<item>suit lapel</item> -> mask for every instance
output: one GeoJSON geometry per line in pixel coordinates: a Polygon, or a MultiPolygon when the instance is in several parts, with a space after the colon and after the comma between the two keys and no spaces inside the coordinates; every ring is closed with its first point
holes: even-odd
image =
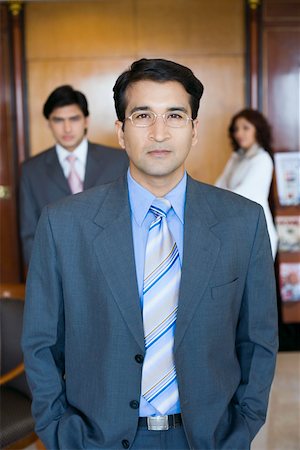
{"type": "MultiPolygon", "coordinates": [[[[144,342],[142,316],[137,286],[131,222],[126,176],[113,184],[94,221],[99,228],[99,232],[94,242],[96,255],[101,269],[105,277],[124,320],[140,348],[144,351],[144,342]]],[[[216,218],[207,201],[200,185],[192,179],[188,178],[185,214],[184,237],[184,250],[182,272],[175,340],[175,352],[179,346],[187,328],[202,298],[209,281],[220,250],[220,242],[211,229],[217,222],[216,218]]]]}
{"type": "Polygon", "coordinates": [[[96,157],[97,156],[99,155],[100,151],[95,149],[93,145],[89,141],[88,144],[88,150],[87,154],[86,167],[84,183],[84,189],[87,189],[92,187],[96,185],[96,182],[99,176],[99,170],[101,170],[101,165],[99,165],[99,162],[96,157]]]}
{"type": "Polygon", "coordinates": [[[70,195],[71,193],[68,182],[64,175],[63,171],[59,162],[55,148],[54,146],[48,154],[47,153],[46,164],[46,170],[47,174],[52,181],[59,186],[61,190],[66,194],[64,195],[70,195]]]}
{"type": "Polygon", "coordinates": [[[113,184],[101,208],[95,218],[95,222],[99,228],[99,232],[95,240],[95,250],[100,267],[105,277],[124,320],[141,349],[144,350],[144,338],[143,331],[142,316],[136,278],[135,262],[132,235],[131,221],[126,176],[113,184]]]}
{"type": "Polygon", "coordinates": [[[175,343],[175,352],[179,346],[190,322],[207,286],[220,249],[220,241],[213,233],[210,228],[217,223],[216,217],[209,206],[200,185],[190,178],[188,179],[185,213],[184,236],[184,250],[178,313],[176,326],[175,343]]]}

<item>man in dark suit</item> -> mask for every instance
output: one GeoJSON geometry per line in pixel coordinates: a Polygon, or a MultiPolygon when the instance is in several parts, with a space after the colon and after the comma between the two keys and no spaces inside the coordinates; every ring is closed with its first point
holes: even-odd
{"type": "Polygon", "coordinates": [[[33,412],[36,422],[36,431],[48,449],[165,449],[246,450],[265,420],[269,393],[274,371],[277,347],[276,299],[272,256],[263,210],[259,205],[233,193],[197,182],[186,174],[184,164],[191,147],[197,142],[198,109],[203,90],[202,84],[187,67],[162,59],[137,60],[118,79],[113,90],[117,115],[116,128],[120,145],[129,153],[130,165],[127,175],[113,183],[68,198],[44,209],[38,228],[28,278],[23,340],[26,370],[33,397],[33,412]]]}
{"type": "Polygon", "coordinates": [[[24,261],[28,265],[32,249],[32,245],[37,224],[43,207],[73,193],[79,192],[97,185],[107,183],[116,179],[125,172],[128,165],[128,160],[126,152],[89,142],[86,137],[89,119],[89,114],[87,100],[83,93],[75,90],[70,85],[64,85],[55,89],[49,96],[44,105],[43,112],[57,145],[25,161],[22,167],[20,186],[20,231],[22,243],[24,261]],[[69,160],[70,155],[75,157],[74,168],[69,160]],[[77,181],[73,188],[74,176],[77,181]],[[74,173],[70,174],[72,166],[74,173]]]}

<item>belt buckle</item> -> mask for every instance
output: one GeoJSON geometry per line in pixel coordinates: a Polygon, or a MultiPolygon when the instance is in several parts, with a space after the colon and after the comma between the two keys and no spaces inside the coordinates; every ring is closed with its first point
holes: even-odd
{"type": "Polygon", "coordinates": [[[168,415],[163,415],[165,416],[153,416],[147,417],[147,426],[148,430],[157,431],[164,431],[169,429],[168,415]]]}

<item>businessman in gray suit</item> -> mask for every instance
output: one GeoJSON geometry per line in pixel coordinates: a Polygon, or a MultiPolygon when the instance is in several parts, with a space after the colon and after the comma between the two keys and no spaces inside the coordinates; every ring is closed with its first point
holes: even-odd
{"type": "Polygon", "coordinates": [[[44,105],[43,112],[56,143],[56,145],[29,159],[22,165],[20,187],[20,231],[25,264],[29,263],[35,231],[43,207],[75,192],[79,192],[97,185],[110,182],[118,178],[121,174],[125,173],[128,166],[128,160],[126,152],[89,142],[86,137],[89,121],[89,113],[87,100],[82,92],[74,90],[70,85],[62,85],[51,92],[44,105]],[[75,157],[74,167],[75,175],[71,174],[71,167],[70,154],[75,157]],[[77,177],[77,184],[72,185],[72,175],[77,177]]]}
{"type": "Polygon", "coordinates": [[[38,227],[28,277],[23,340],[26,370],[33,397],[32,411],[36,421],[36,431],[48,449],[184,449],[226,450],[249,449],[251,441],[265,421],[269,392],[273,377],[277,348],[277,323],[273,261],[263,210],[259,205],[235,194],[196,181],[187,175],[184,164],[191,147],[197,142],[199,102],[203,91],[202,84],[187,67],[163,59],[143,59],[136,62],[118,78],[113,90],[117,114],[116,129],[121,147],[126,149],[130,162],[128,174],[112,183],[72,196],[44,209],[38,227]]]}

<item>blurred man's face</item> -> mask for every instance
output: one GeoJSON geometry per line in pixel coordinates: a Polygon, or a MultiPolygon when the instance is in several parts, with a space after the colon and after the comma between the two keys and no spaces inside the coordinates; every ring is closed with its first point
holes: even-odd
{"type": "Polygon", "coordinates": [[[189,95],[181,84],[175,81],[159,82],[143,80],[130,85],[126,91],[127,105],[125,113],[126,119],[124,123],[117,121],[116,128],[120,145],[125,148],[130,160],[130,171],[132,176],[136,181],[155,194],[165,194],[178,184],[184,173],[185,161],[191,148],[197,141],[197,120],[187,120],[184,126],[177,128],[170,126],[182,112],[191,118],[191,109],[189,95]],[[128,117],[137,112],[138,119],[144,123],[144,118],[149,116],[149,111],[159,115],[151,126],[137,127],[128,117]],[[171,114],[170,121],[162,119],[161,114],[171,114]]]}
{"type": "Polygon", "coordinates": [[[85,136],[88,125],[88,118],[86,118],[77,104],[57,108],[53,110],[48,119],[49,127],[52,132],[54,138],[58,144],[59,144],[67,150],[71,152],[81,143],[85,136]]]}

